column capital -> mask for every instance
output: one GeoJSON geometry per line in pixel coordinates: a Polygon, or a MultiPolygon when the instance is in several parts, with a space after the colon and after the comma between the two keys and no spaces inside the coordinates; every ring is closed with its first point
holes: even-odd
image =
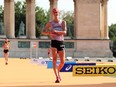
{"type": "Polygon", "coordinates": [[[50,2],[53,1],[51,2],[55,1],[59,1],[57,0],[49,0],[50,2]]]}
{"type": "Polygon", "coordinates": [[[10,2],[10,0],[4,0],[5,4],[7,2],[10,2]]]}
{"type": "Polygon", "coordinates": [[[14,2],[14,0],[10,0],[10,2],[14,2]]]}
{"type": "Polygon", "coordinates": [[[50,4],[53,4],[58,2],[58,0],[49,0],[50,4]]]}
{"type": "Polygon", "coordinates": [[[26,2],[35,3],[35,0],[26,0],[26,2]]]}
{"type": "Polygon", "coordinates": [[[107,4],[108,0],[101,0],[102,7],[104,4],[107,4]]]}
{"type": "Polygon", "coordinates": [[[89,4],[96,3],[100,3],[102,1],[98,0],[72,0],[77,3],[77,2],[80,3],[86,3],[84,4],[91,3],[89,4]]]}
{"type": "Polygon", "coordinates": [[[76,2],[78,0],[73,0],[73,2],[76,2]]]}
{"type": "Polygon", "coordinates": [[[14,2],[14,0],[3,0],[6,2],[14,2]]]}
{"type": "Polygon", "coordinates": [[[102,2],[108,2],[110,0],[99,0],[102,2]]]}
{"type": "Polygon", "coordinates": [[[48,1],[53,2],[55,0],[50,0],[48,1]]]}

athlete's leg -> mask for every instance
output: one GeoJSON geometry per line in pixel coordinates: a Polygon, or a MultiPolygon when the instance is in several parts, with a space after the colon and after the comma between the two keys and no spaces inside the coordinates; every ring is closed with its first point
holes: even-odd
{"type": "Polygon", "coordinates": [[[62,51],[58,51],[58,52],[60,59],[60,63],[58,67],[58,76],[59,80],[61,80],[60,73],[60,71],[64,65],[65,55],[65,51],[63,49],[62,51]]]}
{"type": "Polygon", "coordinates": [[[9,52],[7,52],[6,55],[6,64],[8,64],[8,58],[9,52]]]}
{"type": "Polygon", "coordinates": [[[57,59],[57,49],[52,47],[51,49],[52,51],[53,63],[53,69],[56,77],[57,79],[57,71],[56,67],[57,59]]]}
{"type": "Polygon", "coordinates": [[[8,53],[4,53],[5,62],[6,66],[8,63],[7,64],[8,60],[8,53]]]}

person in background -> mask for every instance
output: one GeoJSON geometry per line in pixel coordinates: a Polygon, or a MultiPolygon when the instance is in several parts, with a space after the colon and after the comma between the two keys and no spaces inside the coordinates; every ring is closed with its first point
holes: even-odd
{"type": "Polygon", "coordinates": [[[48,50],[48,57],[50,60],[54,59],[51,57],[52,50],[51,52],[51,47],[49,47],[48,50]]]}
{"type": "Polygon", "coordinates": [[[51,59],[50,55],[51,51],[51,48],[49,46],[48,51],[48,58],[51,59]]]}
{"type": "Polygon", "coordinates": [[[6,38],[4,43],[2,47],[3,47],[4,51],[3,49],[5,61],[6,66],[8,63],[8,58],[10,46],[10,40],[9,42],[8,38],[6,38]]]}
{"type": "Polygon", "coordinates": [[[53,68],[56,78],[55,83],[59,83],[61,81],[60,72],[60,71],[64,65],[65,55],[65,51],[64,47],[65,49],[64,42],[64,37],[66,34],[67,30],[66,21],[60,19],[59,16],[59,10],[57,8],[53,8],[52,11],[53,17],[54,19],[46,24],[46,25],[42,32],[43,35],[49,35],[51,39],[51,40],[50,44],[51,42],[51,47],[53,62],[53,68]],[[60,59],[60,63],[58,67],[58,69],[56,65],[57,61],[57,54],[58,54],[60,59]]]}

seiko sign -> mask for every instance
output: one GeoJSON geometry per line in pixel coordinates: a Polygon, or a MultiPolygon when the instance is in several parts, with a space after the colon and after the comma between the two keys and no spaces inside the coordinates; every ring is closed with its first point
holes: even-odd
{"type": "Polygon", "coordinates": [[[73,66],[73,76],[116,76],[116,65],[98,65],[96,66],[73,66]]]}

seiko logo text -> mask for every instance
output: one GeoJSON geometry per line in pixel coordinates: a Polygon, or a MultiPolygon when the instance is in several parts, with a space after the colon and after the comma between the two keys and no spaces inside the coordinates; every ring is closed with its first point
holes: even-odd
{"type": "Polygon", "coordinates": [[[115,76],[116,74],[116,65],[100,65],[98,66],[73,66],[73,75],[75,76],[79,75],[77,76],[81,75],[80,76],[84,75],[85,77],[85,75],[90,76],[97,76],[95,75],[99,76],[102,75],[100,76],[104,76],[107,75],[105,76],[109,75],[113,76],[111,75],[115,76]]]}

